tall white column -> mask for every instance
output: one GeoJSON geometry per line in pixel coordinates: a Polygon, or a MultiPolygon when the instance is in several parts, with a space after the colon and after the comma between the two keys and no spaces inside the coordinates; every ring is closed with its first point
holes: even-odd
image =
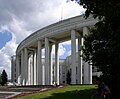
{"type": "Polygon", "coordinates": [[[76,84],[76,41],[75,30],[72,30],[71,33],[71,51],[72,49],[71,54],[71,58],[72,62],[71,60],[72,64],[71,62],[72,67],[71,80],[71,84],[76,84]]]}
{"type": "Polygon", "coordinates": [[[42,47],[42,43],[39,39],[38,41],[38,57],[37,61],[38,75],[38,84],[43,85],[42,72],[42,49],[41,51],[42,47]]]}
{"type": "MultiPolygon", "coordinates": [[[[90,82],[92,79],[91,80],[92,76],[92,72],[91,74],[92,70],[87,62],[83,62],[84,64],[84,84],[90,84],[90,82]]],[[[87,27],[83,27],[83,36],[87,34],[88,34],[88,28],[87,27]]]]}
{"type": "Polygon", "coordinates": [[[24,69],[25,81],[25,85],[29,84],[28,83],[28,49],[26,47],[24,50],[24,67],[25,71],[24,69]]]}
{"type": "MultiPolygon", "coordinates": [[[[16,57],[16,71],[17,83],[18,83],[19,71],[19,58],[17,54],[16,57]]],[[[12,78],[12,74],[11,77],[12,81],[13,79],[12,78]]],[[[11,64],[13,65],[12,62],[11,64]]],[[[13,68],[13,67],[12,66],[12,68],[13,68]]]]}
{"type": "Polygon", "coordinates": [[[31,62],[32,60],[31,67],[31,85],[34,85],[34,63],[33,59],[34,55],[33,57],[34,53],[33,55],[34,51],[33,50],[32,55],[31,62]]]}
{"type": "Polygon", "coordinates": [[[81,46],[83,46],[83,40],[81,36],[79,36],[78,39],[78,70],[77,68],[78,71],[77,72],[78,76],[77,74],[78,84],[82,84],[82,67],[83,63],[82,65],[83,61],[81,60],[83,60],[82,56],[81,58],[82,54],[81,46]]]}
{"type": "Polygon", "coordinates": [[[84,84],[89,84],[89,64],[87,62],[83,62],[84,68],[84,84]]]}
{"type": "Polygon", "coordinates": [[[33,53],[31,53],[28,58],[28,79],[29,85],[33,85],[34,79],[34,78],[33,75],[34,77],[33,70],[34,72],[33,63],[33,53]]]}
{"type": "MultiPolygon", "coordinates": [[[[43,63],[42,66],[42,85],[45,85],[45,63],[43,63]]],[[[43,61],[42,60],[42,62],[43,62],[43,61]]]]}
{"type": "Polygon", "coordinates": [[[28,60],[28,85],[32,84],[31,83],[31,75],[30,77],[31,73],[30,69],[31,61],[31,55],[29,55],[28,60]]]}
{"type": "Polygon", "coordinates": [[[32,55],[31,59],[32,63],[31,70],[31,84],[34,85],[34,51],[32,51],[32,55]]]}
{"type": "Polygon", "coordinates": [[[20,86],[20,81],[21,83],[20,78],[20,74],[21,76],[20,71],[20,60],[18,55],[16,55],[16,68],[17,78],[17,82],[20,86]]]}
{"type": "Polygon", "coordinates": [[[24,76],[25,78],[24,73],[24,53],[22,49],[21,54],[21,85],[25,85],[25,79],[24,76]]]}
{"type": "Polygon", "coordinates": [[[49,76],[50,80],[49,78],[50,82],[49,80],[51,86],[52,84],[53,86],[53,67],[52,54],[52,45],[49,46],[50,50],[49,53],[50,57],[49,64],[50,62],[49,69],[49,76]]]}
{"type": "Polygon", "coordinates": [[[92,63],[91,61],[89,68],[89,76],[90,74],[89,79],[89,84],[92,84],[92,63]]]}
{"type": "Polygon", "coordinates": [[[49,61],[49,42],[48,38],[45,38],[45,84],[47,85],[51,84],[49,82],[49,64],[50,66],[49,61]]]}
{"type": "Polygon", "coordinates": [[[34,70],[34,85],[37,85],[37,50],[34,50],[33,57],[34,70]]]}
{"type": "Polygon", "coordinates": [[[58,47],[58,43],[55,43],[55,84],[56,82],[58,86],[59,84],[59,56],[58,47]]]}
{"type": "Polygon", "coordinates": [[[11,65],[12,65],[11,72],[11,80],[13,81],[14,78],[13,77],[14,73],[13,68],[14,67],[13,62],[13,58],[12,56],[11,65]]]}

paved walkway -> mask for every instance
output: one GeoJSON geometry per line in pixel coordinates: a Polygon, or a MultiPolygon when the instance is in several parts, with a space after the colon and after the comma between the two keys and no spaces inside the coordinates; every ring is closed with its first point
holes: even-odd
{"type": "Polygon", "coordinates": [[[20,94],[22,93],[20,92],[3,92],[5,91],[1,92],[0,90],[0,99],[6,99],[13,96],[20,94]]]}
{"type": "Polygon", "coordinates": [[[23,93],[30,93],[35,92],[42,91],[46,90],[50,88],[55,88],[52,86],[42,86],[36,85],[38,86],[13,86],[4,88],[0,88],[0,99],[13,99],[11,97],[22,94],[23,93]]]}
{"type": "Polygon", "coordinates": [[[0,92],[0,99],[4,99],[9,96],[13,95],[15,93],[4,92],[0,92]]]}

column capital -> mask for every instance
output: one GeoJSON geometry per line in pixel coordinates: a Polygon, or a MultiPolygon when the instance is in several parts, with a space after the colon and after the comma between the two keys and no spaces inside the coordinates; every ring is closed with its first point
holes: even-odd
{"type": "Polygon", "coordinates": [[[18,54],[16,54],[16,57],[20,57],[20,55],[18,54]]]}
{"type": "Polygon", "coordinates": [[[77,30],[73,29],[71,31],[72,34],[73,32],[76,33],[76,31],[77,30]]]}
{"type": "Polygon", "coordinates": [[[40,39],[36,40],[41,42],[44,41],[40,39]]]}
{"type": "Polygon", "coordinates": [[[75,29],[70,30],[72,31],[76,31],[77,33],[77,30],[75,29]]]}

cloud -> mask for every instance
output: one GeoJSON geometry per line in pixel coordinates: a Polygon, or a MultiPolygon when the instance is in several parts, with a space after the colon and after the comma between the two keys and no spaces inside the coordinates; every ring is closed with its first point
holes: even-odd
{"type": "Polygon", "coordinates": [[[85,10],[84,8],[83,10],[83,7],[79,5],[79,4],[74,1],[72,2],[73,1],[66,3],[65,3],[62,8],[64,10],[62,11],[63,15],[62,13],[63,19],[64,19],[72,17],[83,14],[85,10]]]}
{"type": "MultiPolygon", "coordinates": [[[[78,15],[82,14],[84,11],[84,9],[74,2],[70,2],[66,3],[66,0],[16,0],[0,0],[0,31],[7,30],[11,32],[12,37],[11,41],[7,42],[5,46],[1,49],[0,50],[0,56],[3,58],[0,58],[0,69],[6,69],[10,79],[11,61],[11,56],[14,55],[17,47],[20,42],[29,35],[37,30],[42,28],[53,23],[60,21],[62,16],[62,19],[64,19],[78,15]]],[[[63,56],[66,51],[66,49],[63,43],[62,45],[61,43],[59,49],[59,54],[63,56]]],[[[68,44],[70,43],[68,42],[64,44],[68,44]]],[[[43,55],[42,55],[43,57],[45,56],[43,55]]]]}
{"type": "Polygon", "coordinates": [[[67,56],[70,56],[71,54],[71,50],[67,52],[67,56]]]}
{"type": "Polygon", "coordinates": [[[23,21],[18,20],[17,21],[14,17],[13,20],[9,26],[10,32],[11,30],[12,36],[13,34],[16,39],[16,43],[18,44],[29,35],[30,35],[32,31],[29,31],[27,30],[23,27],[24,23],[23,21]]]}
{"type": "Polygon", "coordinates": [[[8,76],[9,79],[11,77],[10,73],[11,75],[11,63],[10,59],[11,61],[11,56],[15,54],[16,49],[17,45],[15,42],[15,39],[10,40],[12,41],[7,42],[5,46],[0,50],[0,58],[1,56],[0,61],[0,70],[1,72],[4,68],[7,72],[8,76]]]}

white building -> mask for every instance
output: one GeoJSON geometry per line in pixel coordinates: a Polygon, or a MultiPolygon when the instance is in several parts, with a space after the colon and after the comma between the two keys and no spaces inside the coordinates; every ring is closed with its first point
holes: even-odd
{"type": "MultiPolygon", "coordinates": [[[[28,82],[29,82],[28,85],[37,85],[35,81],[34,81],[36,77],[36,75],[31,75],[36,73],[31,73],[34,72],[34,68],[32,67],[33,63],[32,57],[33,57],[32,55],[29,59],[28,75],[29,76],[28,79],[29,77],[28,82]]],[[[17,81],[17,77],[16,74],[17,76],[16,68],[17,70],[16,65],[16,56],[14,56],[16,55],[12,56],[11,61],[11,81],[14,82],[19,82],[17,81]]],[[[63,64],[65,60],[66,59],[60,59],[59,62],[59,69],[60,67],[59,72],[60,75],[59,76],[60,81],[58,81],[62,84],[63,79],[62,72],[63,72],[65,71],[61,68],[64,67],[63,64]]],[[[53,61],[52,68],[53,72],[52,70],[52,76],[51,74],[52,79],[52,83],[53,85],[56,81],[55,80],[55,71],[54,73],[55,69],[55,59],[51,60],[53,61]]],[[[45,60],[46,59],[42,58],[42,66],[44,69],[45,60]]],[[[44,77],[44,71],[43,73],[43,79],[44,77]]],[[[43,85],[46,83],[42,82],[45,83],[43,85]]]]}
{"type": "MultiPolygon", "coordinates": [[[[82,77],[81,80],[82,78],[82,83],[81,84],[92,84],[92,78],[96,77],[100,77],[98,76],[102,75],[102,72],[98,71],[98,68],[95,66],[89,65],[88,63],[89,66],[87,67],[92,69],[90,72],[90,69],[85,70],[83,70],[87,68],[84,68],[86,65],[84,61],[83,60],[82,67],[82,71],[81,69],[82,75],[81,73],[82,77]],[[90,77],[89,79],[90,75],[92,75],[91,78],[90,77]]],[[[66,78],[67,80],[67,75],[68,71],[71,72],[72,70],[72,64],[71,55],[67,57],[64,61],[62,67],[62,69],[60,69],[62,73],[61,78],[61,83],[67,83],[66,78]]],[[[78,53],[76,53],[76,76],[75,74],[76,78],[76,84],[80,84],[78,81],[80,78],[79,69],[78,71],[79,67],[79,64],[78,64],[80,60],[78,60],[78,53]]]]}
{"type": "Polygon", "coordinates": [[[11,81],[13,82],[17,82],[17,76],[16,73],[17,75],[16,68],[16,56],[14,54],[11,58],[11,81]]]}
{"type": "MultiPolygon", "coordinates": [[[[67,84],[67,74],[69,70],[71,73],[72,68],[71,61],[71,56],[69,56],[65,59],[59,59],[59,84],[67,84]]],[[[29,75],[28,79],[29,77],[28,82],[29,82],[28,85],[38,85],[34,82],[34,78],[36,78],[36,75],[30,75],[34,73],[31,72],[34,72],[34,68],[32,66],[33,62],[32,57],[33,57],[32,55],[29,59],[29,64],[30,64],[28,68],[28,77],[29,75]]],[[[17,82],[17,79],[16,74],[17,76],[16,67],[16,56],[14,55],[11,59],[12,64],[11,69],[11,78],[12,82],[17,82]]],[[[103,74],[100,72],[99,73],[97,67],[93,66],[95,67],[92,67],[92,78],[93,78],[97,76],[98,77],[103,74]]],[[[51,78],[52,76],[52,84],[55,84],[55,71],[54,73],[55,69],[55,59],[53,59],[52,70],[53,70],[52,73],[51,78]]],[[[78,74],[78,66],[79,68],[78,63],[78,62],[79,61],[76,56],[76,85],[77,84],[79,84],[78,81],[79,75],[78,77],[79,72],[78,74]]],[[[84,67],[82,70],[82,76],[83,74],[82,79],[82,84],[93,84],[91,83],[93,82],[89,83],[91,82],[86,83],[88,82],[85,83],[84,80],[84,67]]],[[[44,68],[45,61],[44,57],[43,59],[42,57],[42,65],[44,68]]],[[[77,57],[78,53],[76,53],[76,55],[77,57]]],[[[44,78],[44,74],[43,72],[43,76],[44,78]]]]}
{"type": "Polygon", "coordinates": [[[83,82],[86,84],[91,84],[92,82],[92,66],[89,66],[89,64],[84,62],[82,58],[82,57],[79,56],[82,55],[82,51],[80,51],[80,46],[83,46],[83,36],[89,32],[88,27],[93,27],[94,25],[98,20],[94,19],[93,17],[89,17],[89,18],[85,20],[83,17],[83,15],[79,16],[60,21],[56,23],[43,28],[35,32],[22,41],[19,45],[16,51],[16,72],[17,82],[22,85],[27,85],[31,84],[38,85],[52,85],[53,83],[53,78],[54,76],[54,81],[59,85],[61,77],[60,78],[60,74],[62,75],[65,73],[61,73],[60,70],[59,54],[58,51],[59,43],[69,40],[71,40],[71,59],[70,57],[71,62],[69,63],[69,60],[67,58],[65,64],[68,63],[70,64],[69,65],[68,65],[66,70],[69,68],[71,68],[71,84],[82,84],[83,82]],[[53,68],[52,50],[52,46],[55,45],[55,53],[54,66],[54,70],[53,68]],[[45,60],[43,63],[42,54],[42,49],[45,48],[45,60]],[[79,55],[76,55],[76,39],[78,39],[78,53],[79,55]],[[53,77],[53,73],[54,71],[54,75],[53,77]],[[77,72],[76,70],[77,68],[77,72]],[[84,69],[84,73],[83,71],[84,69]],[[77,73],[77,77],[76,75],[77,73]],[[83,78],[84,76],[84,80],[83,78]]]}

